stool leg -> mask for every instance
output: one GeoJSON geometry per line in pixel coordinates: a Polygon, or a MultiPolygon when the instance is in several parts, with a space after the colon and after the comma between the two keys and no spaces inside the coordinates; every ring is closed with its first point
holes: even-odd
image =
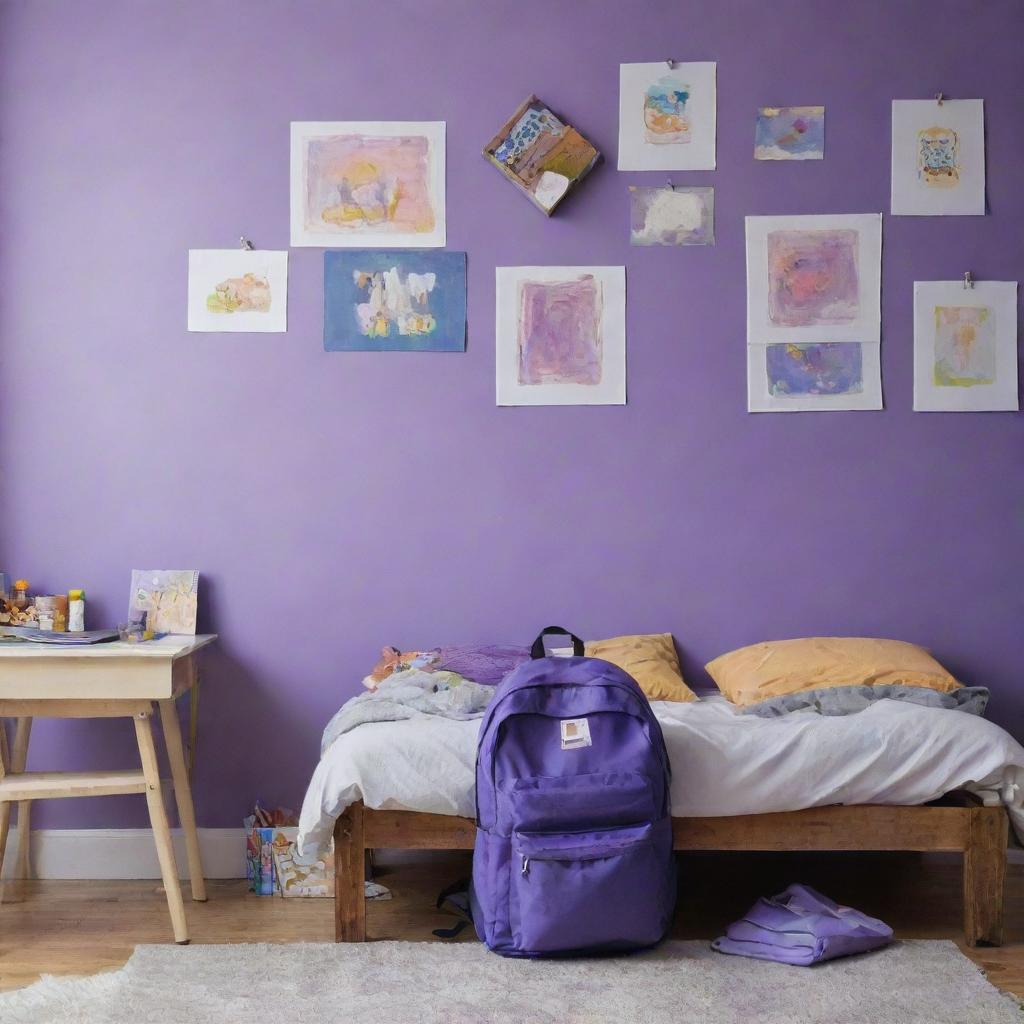
{"type": "Polygon", "coordinates": [[[181,891],[167,817],[162,797],[158,765],[149,712],[134,716],[134,723],[142,766],[147,785],[146,796],[165,891],[172,923],[175,941],[180,944],[188,944],[189,938],[181,891]]]}
{"type": "Polygon", "coordinates": [[[206,901],[206,893],[194,809],[182,741],[181,732],[174,699],[159,700],[162,726],[170,764],[180,824],[184,832],[191,885],[193,901],[206,901]]]}

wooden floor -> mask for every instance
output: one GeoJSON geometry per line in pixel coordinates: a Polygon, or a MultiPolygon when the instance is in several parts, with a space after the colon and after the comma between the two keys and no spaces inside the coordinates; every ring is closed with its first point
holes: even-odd
{"type": "MultiPolygon", "coordinates": [[[[796,879],[814,886],[840,902],[851,904],[894,925],[898,938],[960,938],[960,867],[956,858],[943,855],[885,854],[685,854],[680,857],[681,892],[673,936],[688,939],[711,939],[760,895],[774,893],[796,879]]],[[[163,943],[172,940],[166,903],[156,881],[42,881],[6,883],[0,913],[0,990],[30,984],[41,972],[85,974],[123,965],[136,943],[163,943]]],[[[330,900],[253,897],[241,881],[210,882],[208,904],[186,903],[193,943],[331,941],[333,934],[333,908],[330,900]]],[[[368,931],[371,937],[434,941],[431,929],[450,925],[454,919],[432,907],[441,887],[469,873],[469,857],[461,853],[418,854],[416,862],[379,866],[376,878],[393,889],[394,900],[368,905],[368,931]]],[[[1007,944],[997,949],[964,949],[997,986],[1024,997],[1024,865],[1010,865],[1007,886],[1007,944]]],[[[465,931],[461,941],[476,941],[471,930],[465,931]]]]}

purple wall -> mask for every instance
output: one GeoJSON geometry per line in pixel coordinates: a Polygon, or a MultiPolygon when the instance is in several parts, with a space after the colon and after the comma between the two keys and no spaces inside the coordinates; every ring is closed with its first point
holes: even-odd
{"type": "MultiPolygon", "coordinates": [[[[1024,418],[1012,414],[912,414],[912,282],[962,276],[1016,280],[1024,275],[1022,4],[1017,0],[693,2],[423,2],[162,2],[0,2],[0,562],[44,590],[85,586],[94,623],[123,617],[131,567],[199,567],[204,575],[202,627],[223,637],[206,667],[196,794],[201,825],[234,825],[253,797],[298,804],[317,754],[320,729],[386,644],[429,645],[466,639],[527,639],[555,620],[587,636],[672,629],[693,681],[707,659],[750,641],[807,634],[873,634],[923,642],[964,679],[993,687],[992,717],[1024,736],[1023,617],[1024,418]],[[288,246],[288,122],[302,119],[446,119],[448,127],[448,244],[469,253],[469,350],[464,354],[326,354],[322,348],[322,250],[292,250],[288,335],[190,335],[185,331],[186,249],[231,246],[243,232],[264,249],[288,246]],[[989,216],[884,219],[883,412],[750,416],[745,410],[743,215],[888,211],[890,99],[926,97],[937,92],[986,100],[989,216]],[[628,407],[501,409],[494,407],[494,266],[537,263],[628,266],[628,407]],[[630,248],[627,183],[661,184],[666,175],[616,173],[618,62],[668,58],[718,60],[718,172],[673,174],[674,181],[717,187],[717,248],[630,248]],[[607,160],[548,221],[480,156],[481,146],[530,91],[552,104],[603,151],[607,160]],[[827,157],[821,163],[754,163],[754,110],[764,104],[825,104],[827,157]]],[[[131,764],[130,725],[114,723],[39,723],[30,762],[35,768],[131,764]]],[[[145,823],[142,801],[128,798],[44,808],[40,825],[108,826],[145,823]]]]}

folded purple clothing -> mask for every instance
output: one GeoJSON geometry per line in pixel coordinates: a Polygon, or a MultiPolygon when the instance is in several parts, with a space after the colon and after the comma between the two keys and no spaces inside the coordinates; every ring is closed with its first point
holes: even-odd
{"type": "Polygon", "coordinates": [[[711,944],[716,951],[795,965],[807,966],[838,957],[871,951],[888,944],[892,939],[892,929],[881,921],[870,917],[850,907],[841,906],[807,886],[794,884],[777,896],[759,899],[741,920],[729,925],[725,934],[711,944]]]}
{"type": "Polygon", "coordinates": [[[438,659],[430,666],[434,669],[455,672],[465,678],[484,685],[496,685],[512,670],[530,659],[530,649],[524,645],[478,643],[455,645],[440,648],[438,659]]]}

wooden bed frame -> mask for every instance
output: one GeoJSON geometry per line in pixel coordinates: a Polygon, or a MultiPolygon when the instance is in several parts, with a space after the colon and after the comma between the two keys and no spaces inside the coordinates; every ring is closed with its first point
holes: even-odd
{"type": "MultiPolygon", "coordinates": [[[[963,897],[965,941],[971,946],[1002,944],[1003,895],[1008,829],[1007,812],[1000,806],[985,807],[964,794],[954,794],[940,803],[923,806],[841,805],[792,812],[710,818],[673,818],[675,851],[932,851],[955,852],[963,854],[963,897]]],[[[358,801],[337,819],[334,833],[336,886],[335,911],[336,942],[366,941],[364,885],[366,852],[375,849],[472,850],[476,832],[473,819],[420,812],[367,809],[358,801]]]]}

